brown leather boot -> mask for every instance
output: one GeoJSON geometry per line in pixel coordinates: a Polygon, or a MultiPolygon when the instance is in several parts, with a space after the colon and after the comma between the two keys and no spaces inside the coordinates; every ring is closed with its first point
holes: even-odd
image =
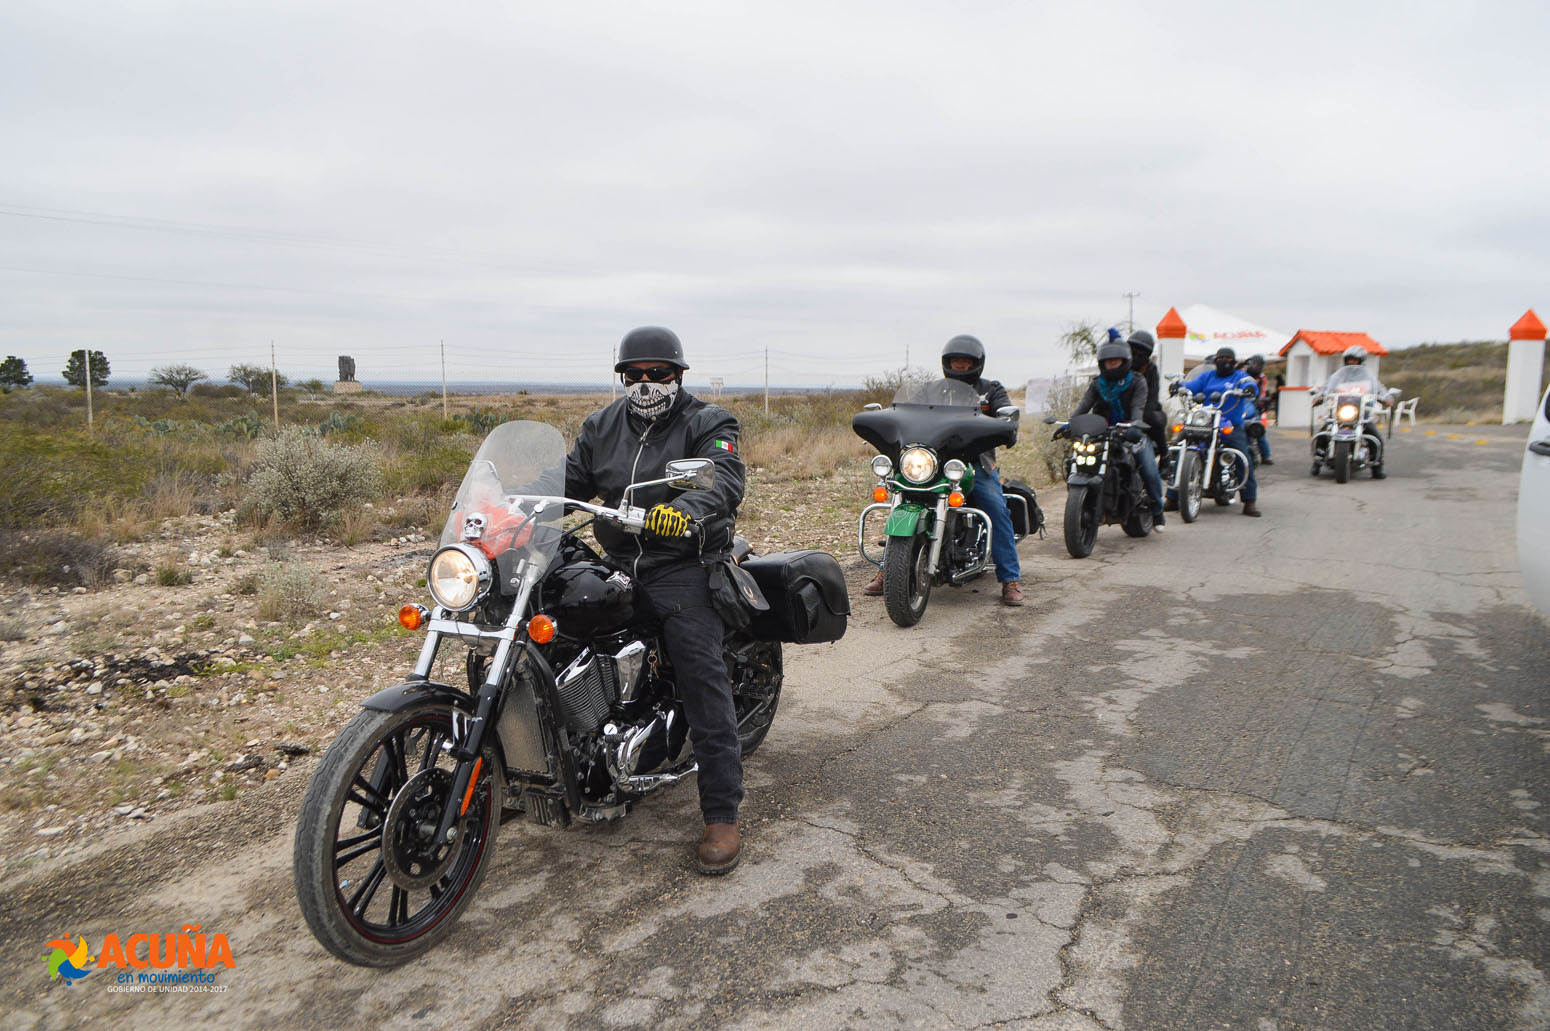
{"type": "Polygon", "coordinates": [[[698,869],[704,875],[719,875],[731,872],[739,864],[741,837],[737,823],[711,823],[706,825],[703,836],[698,848],[698,869]]]}
{"type": "Polygon", "coordinates": [[[881,596],[884,592],[884,573],[880,568],[873,580],[863,587],[862,594],[869,596],[881,596]]]}
{"type": "Polygon", "coordinates": [[[1242,513],[1244,516],[1258,517],[1262,516],[1254,500],[1244,501],[1242,513]]]}
{"type": "Polygon", "coordinates": [[[1025,605],[1025,597],[1020,588],[1020,581],[1010,581],[1002,584],[1002,592],[1000,601],[1004,605],[1014,607],[1025,605]]]}

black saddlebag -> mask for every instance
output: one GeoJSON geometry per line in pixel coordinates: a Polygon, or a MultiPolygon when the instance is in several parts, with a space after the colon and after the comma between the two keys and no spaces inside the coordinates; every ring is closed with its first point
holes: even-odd
{"type": "Polygon", "coordinates": [[[745,558],[739,565],[753,576],[769,604],[769,612],[751,612],[750,632],[756,639],[800,644],[836,641],[845,633],[849,611],[848,592],[840,565],[832,555],[818,550],[798,550],[745,558]]]}
{"type": "Polygon", "coordinates": [[[1008,480],[1002,485],[1015,535],[1025,537],[1036,534],[1044,527],[1044,516],[1038,505],[1035,492],[1029,485],[1015,480],[1008,480]]]}

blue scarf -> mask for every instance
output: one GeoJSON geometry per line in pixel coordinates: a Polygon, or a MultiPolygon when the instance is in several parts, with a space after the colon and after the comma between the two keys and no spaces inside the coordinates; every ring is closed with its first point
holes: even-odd
{"type": "Polygon", "coordinates": [[[1121,402],[1123,394],[1132,385],[1134,374],[1132,370],[1122,381],[1116,382],[1106,379],[1100,374],[1097,378],[1097,385],[1099,396],[1109,406],[1109,423],[1113,424],[1123,420],[1129,414],[1123,411],[1121,402]]]}

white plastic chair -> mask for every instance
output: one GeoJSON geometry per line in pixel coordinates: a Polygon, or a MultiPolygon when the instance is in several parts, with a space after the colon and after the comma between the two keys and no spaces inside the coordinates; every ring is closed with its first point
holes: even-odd
{"type": "Polygon", "coordinates": [[[1411,428],[1415,423],[1415,413],[1419,398],[1413,397],[1395,404],[1392,417],[1396,426],[1405,418],[1409,417],[1411,428]]]}

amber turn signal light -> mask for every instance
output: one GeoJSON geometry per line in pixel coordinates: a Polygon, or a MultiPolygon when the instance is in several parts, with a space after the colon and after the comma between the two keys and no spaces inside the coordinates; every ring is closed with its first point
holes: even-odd
{"type": "Polygon", "coordinates": [[[398,611],[398,621],[404,628],[412,631],[417,630],[423,626],[426,620],[427,614],[424,608],[416,604],[404,604],[398,611]]]}
{"type": "Polygon", "coordinates": [[[1233,432],[1233,428],[1230,424],[1221,428],[1221,432],[1225,435],[1229,435],[1233,432]]]}
{"type": "Polygon", "coordinates": [[[1183,424],[1176,424],[1171,427],[1171,432],[1175,434],[1181,433],[1184,427],[1183,424]]]}
{"type": "Polygon", "coordinates": [[[874,486],[872,494],[874,502],[886,502],[888,499],[888,491],[886,487],[882,485],[874,486]]]}
{"type": "Polygon", "coordinates": [[[553,619],[544,614],[537,614],[530,619],[527,626],[528,634],[531,640],[538,644],[546,644],[552,641],[556,634],[556,625],[553,619]]]}
{"type": "Polygon", "coordinates": [[[948,503],[950,508],[959,508],[963,506],[964,502],[964,495],[959,491],[952,491],[948,497],[948,503]]]}

